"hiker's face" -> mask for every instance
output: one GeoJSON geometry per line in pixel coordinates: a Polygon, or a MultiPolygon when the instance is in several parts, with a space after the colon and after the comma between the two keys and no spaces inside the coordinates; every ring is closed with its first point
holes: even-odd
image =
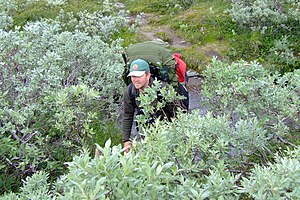
{"type": "Polygon", "coordinates": [[[140,77],[135,76],[131,76],[131,80],[134,85],[136,89],[140,89],[142,90],[147,87],[148,87],[149,82],[151,75],[150,73],[146,73],[144,74],[140,77]]]}

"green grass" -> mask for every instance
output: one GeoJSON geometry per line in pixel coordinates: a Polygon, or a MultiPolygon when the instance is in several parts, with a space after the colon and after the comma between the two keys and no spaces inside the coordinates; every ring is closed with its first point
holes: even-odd
{"type": "MultiPolygon", "coordinates": [[[[176,50],[182,53],[189,67],[200,72],[204,70],[211,59],[209,51],[218,53],[225,59],[230,62],[242,59],[247,61],[256,60],[266,66],[269,65],[267,58],[270,49],[274,45],[274,41],[285,35],[290,35],[290,39],[293,44],[293,48],[296,56],[299,55],[299,34],[299,28],[294,28],[289,31],[283,29],[263,34],[244,28],[233,22],[229,14],[224,12],[231,7],[228,1],[218,0],[209,1],[203,0],[195,0],[190,8],[177,12],[171,7],[167,7],[161,12],[167,1],[153,0],[147,2],[139,0],[122,0],[126,7],[134,15],[142,12],[154,14],[154,16],[159,16],[159,18],[149,18],[148,22],[152,30],[157,26],[169,26],[174,30],[176,34],[192,44],[190,47],[176,50]]],[[[130,35],[130,41],[144,41],[140,34],[130,35]]],[[[160,32],[154,35],[167,41],[171,40],[166,33],[160,32]]],[[[292,27],[299,27],[297,24],[292,27]]],[[[297,68],[297,66],[292,66],[292,68],[297,68]]]]}
{"type": "Polygon", "coordinates": [[[95,134],[93,138],[94,143],[96,143],[100,145],[100,146],[104,146],[105,142],[109,139],[111,139],[112,143],[112,145],[117,145],[121,143],[122,143],[122,137],[120,127],[117,126],[116,122],[110,121],[111,122],[106,122],[104,126],[104,123],[99,124],[94,127],[95,129],[95,134]]]}
{"type": "MultiPolygon", "coordinates": [[[[177,13],[169,12],[160,13],[160,6],[153,10],[153,4],[158,5],[157,1],[152,1],[147,3],[143,1],[124,1],[131,13],[136,14],[142,12],[147,12],[151,13],[155,16],[159,15],[160,19],[154,18],[148,18],[148,24],[154,27],[162,25],[171,27],[177,35],[182,37],[192,44],[189,48],[177,49],[174,50],[180,52],[187,63],[189,68],[191,68],[200,71],[204,70],[206,65],[210,62],[211,58],[207,56],[208,52],[202,47],[214,48],[213,51],[227,54],[230,49],[230,39],[233,35],[231,29],[235,28],[235,25],[232,25],[231,20],[223,11],[229,6],[223,1],[217,0],[215,1],[200,1],[188,9],[177,13]],[[152,9],[148,9],[150,3],[152,2],[152,9]]],[[[158,32],[155,36],[160,38],[168,42],[172,39],[164,32],[158,32]]],[[[139,34],[135,34],[137,36],[131,35],[130,41],[136,40],[138,42],[143,40],[139,34]]]]}
{"type": "Polygon", "coordinates": [[[130,31],[129,30],[127,27],[124,27],[119,30],[119,33],[116,34],[111,37],[113,37],[112,42],[114,39],[121,38],[124,40],[124,41],[122,45],[124,46],[122,47],[126,47],[137,42],[137,38],[136,34],[130,31]]]}
{"type": "Polygon", "coordinates": [[[66,12],[70,12],[77,13],[81,11],[87,10],[89,12],[94,12],[101,9],[101,5],[97,3],[99,1],[93,0],[69,0],[66,4],[59,6],[51,7],[47,5],[46,1],[40,1],[33,3],[29,5],[25,5],[25,2],[20,0],[17,2],[23,5],[21,9],[19,9],[13,13],[14,25],[19,26],[23,26],[26,22],[31,21],[35,21],[44,18],[50,19],[54,19],[59,13],[62,9],[66,12]]]}

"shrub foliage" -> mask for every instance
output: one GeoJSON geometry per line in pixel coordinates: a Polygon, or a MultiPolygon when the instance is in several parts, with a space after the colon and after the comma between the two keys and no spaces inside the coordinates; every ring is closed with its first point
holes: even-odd
{"type": "Polygon", "coordinates": [[[9,31],[0,29],[0,84],[1,88],[0,111],[1,125],[0,129],[1,153],[1,177],[1,193],[18,188],[21,183],[20,180],[42,169],[50,173],[52,178],[56,177],[64,172],[65,167],[64,162],[70,160],[75,152],[85,144],[93,145],[93,135],[97,133],[94,126],[104,125],[106,120],[116,116],[118,108],[118,103],[113,103],[119,100],[122,92],[123,84],[119,76],[122,71],[122,61],[119,52],[121,48],[121,39],[108,43],[106,36],[112,35],[115,30],[116,24],[107,22],[106,26],[111,28],[101,35],[91,34],[80,29],[64,31],[64,24],[58,21],[44,19],[36,22],[28,22],[21,30],[9,31]]]}
{"type": "MultiPolygon", "coordinates": [[[[140,97],[146,115],[137,118],[145,139],[139,142],[133,141],[133,150],[125,156],[117,135],[106,141],[104,145],[95,144],[101,155],[93,156],[95,138],[101,137],[104,129],[111,130],[107,126],[116,120],[124,87],[121,77],[123,66],[119,51],[122,50],[122,40],[115,39],[117,31],[126,27],[125,13],[114,9],[114,4],[107,1],[100,2],[103,10],[96,12],[81,12],[75,13],[63,11],[54,19],[41,19],[37,21],[28,21],[23,27],[12,27],[15,12],[39,1],[29,1],[18,6],[19,1],[0,1],[0,119],[0,187],[1,199],[181,199],[277,199],[281,198],[292,199],[300,199],[299,182],[299,146],[300,69],[287,73],[279,73],[275,70],[271,72],[258,63],[241,61],[230,63],[221,62],[214,59],[203,73],[204,81],[201,88],[200,109],[185,113],[178,111],[177,117],[170,121],[156,121],[152,126],[145,126],[147,114],[169,102],[180,98],[171,90],[161,89],[158,84],[149,90],[147,94],[157,94],[158,89],[164,96],[166,101],[159,104],[153,104],[153,99],[146,95],[140,97]]],[[[299,7],[296,1],[288,1],[286,5],[276,1],[275,7],[270,0],[262,6],[262,1],[253,1],[253,11],[261,6],[279,20],[275,21],[260,16],[256,24],[250,20],[245,24],[261,27],[280,22],[284,23],[285,18],[276,12],[277,6],[283,6],[283,11],[299,7]]],[[[295,67],[298,61],[289,47],[288,37],[284,37],[277,41],[269,57],[275,65],[289,63],[295,67]]],[[[234,6],[231,14],[239,20],[235,14],[241,6],[247,10],[250,5],[242,1],[232,1],[234,6]]],[[[291,18],[296,24],[300,17],[292,9],[287,18],[291,18]]],[[[63,6],[67,1],[47,1],[49,6],[63,6]]],[[[182,1],[184,7],[189,7],[194,1],[182,1]]],[[[161,5],[167,2],[157,1],[161,5]]]]}
{"type": "MultiPolygon", "coordinates": [[[[258,31],[261,36],[259,40],[249,44],[252,47],[254,52],[256,51],[260,52],[260,60],[265,61],[274,69],[283,73],[299,69],[299,38],[298,40],[300,22],[299,13],[300,5],[298,0],[286,0],[282,1],[272,0],[231,0],[230,2],[231,8],[226,10],[232,18],[232,20],[242,27],[243,32],[246,29],[253,30],[254,36],[258,31]]],[[[249,52],[243,52],[246,54],[252,54],[249,52]]],[[[246,47],[239,47],[236,49],[244,48],[246,47]]]]}

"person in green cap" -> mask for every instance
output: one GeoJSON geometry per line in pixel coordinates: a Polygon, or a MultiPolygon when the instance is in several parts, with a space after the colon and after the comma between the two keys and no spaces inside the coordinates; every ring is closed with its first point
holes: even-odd
{"type": "MultiPolygon", "coordinates": [[[[132,144],[133,135],[132,134],[132,129],[134,122],[134,115],[142,114],[141,110],[139,106],[140,102],[137,99],[141,93],[145,93],[145,88],[150,87],[153,83],[153,79],[151,76],[149,64],[145,60],[137,59],[132,62],[130,66],[130,70],[128,75],[131,79],[131,82],[125,90],[124,93],[124,101],[122,117],[122,138],[124,145],[125,153],[129,152],[132,144]]],[[[167,115],[167,118],[173,117],[175,114],[166,109],[168,108],[163,108],[164,112],[163,113],[167,115]]]]}

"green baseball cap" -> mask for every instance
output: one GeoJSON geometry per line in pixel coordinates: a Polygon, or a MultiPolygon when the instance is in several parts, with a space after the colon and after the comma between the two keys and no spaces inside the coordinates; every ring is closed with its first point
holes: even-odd
{"type": "Polygon", "coordinates": [[[136,59],[138,60],[135,60],[131,63],[130,68],[130,74],[129,72],[128,76],[135,76],[139,77],[144,76],[142,75],[146,72],[149,72],[150,70],[149,64],[144,60],[140,59],[136,59]]]}

